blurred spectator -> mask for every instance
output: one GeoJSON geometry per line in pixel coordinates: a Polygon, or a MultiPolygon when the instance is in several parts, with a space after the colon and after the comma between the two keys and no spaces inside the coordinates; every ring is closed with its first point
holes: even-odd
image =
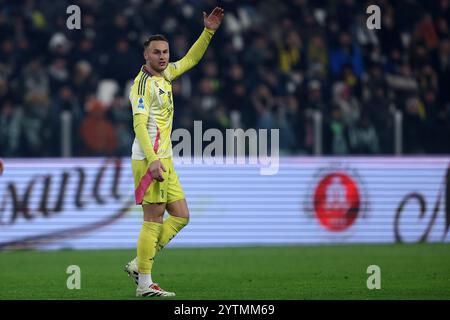
{"type": "Polygon", "coordinates": [[[49,52],[51,57],[54,58],[63,58],[70,54],[69,53],[71,48],[71,44],[66,35],[60,32],[56,32],[51,38],[49,42],[49,52]]]}
{"type": "Polygon", "coordinates": [[[294,154],[300,152],[305,153],[304,146],[304,115],[302,115],[298,101],[294,95],[289,95],[279,100],[277,114],[278,121],[277,122],[277,127],[280,128],[280,150],[285,153],[294,154]]]}
{"type": "Polygon", "coordinates": [[[348,131],[349,140],[349,144],[352,154],[376,154],[380,152],[379,148],[378,137],[375,129],[368,116],[365,113],[358,121],[356,124],[351,126],[348,131]]]}
{"type": "Polygon", "coordinates": [[[273,116],[272,111],[275,105],[275,100],[272,94],[269,89],[266,85],[260,84],[253,92],[251,95],[251,101],[257,115],[256,126],[259,129],[267,129],[276,128],[275,124],[276,124],[275,118],[273,116]]]}
{"type": "Polygon", "coordinates": [[[256,68],[260,66],[273,67],[275,66],[275,56],[271,48],[270,40],[264,34],[259,34],[251,38],[251,43],[249,48],[246,51],[245,49],[244,62],[247,68],[256,68]]]}
{"type": "Polygon", "coordinates": [[[11,39],[2,37],[1,39],[5,39],[0,43],[0,60],[2,72],[2,77],[8,78],[12,76],[17,70],[17,61],[18,57],[15,53],[16,47],[15,49],[14,43],[11,39]]]}
{"type": "Polygon", "coordinates": [[[216,93],[217,88],[212,81],[207,81],[209,80],[205,78],[201,80],[198,86],[198,92],[200,93],[193,98],[193,106],[195,119],[199,119],[203,120],[203,124],[205,128],[211,128],[215,127],[214,115],[216,110],[219,103],[216,93]]]}
{"type": "Polygon", "coordinates": [[[86,116],[83,120],[80,127],[80,133],[83,144],[82,155],[86,156],[113,155],[118,145],[115,129],[113,123],[107,119],[105,107],[97,100],[92,97],[86,102],[86,116]]]}
{"type": "Polygon", "coordinates": [[[103,73],[102,69],[102,65],[100,62],[101,58],[99,53],[93,40],[87,37],[81,39],[77,46],[74,50],[72,56],[73,61],[84,61],[88,63],[92,67],[102,73],[103,73]]]}
{"type": "Polygon", "coordinates": [[[120,96],[116,95],[113,100],[110,107],[109,112],[116,129],[117,142],[116,155],[121,156],[126,156],[130,155],[132,145],[134,138],[134,132],[132,129],[132,115],[128,107],[128,103],[120,96]]]}
{"type": "Polygon", "coordinates": [[[50,90],[50,83],[48,74],[42,64],[42,58],[35,58],[22,70],[21,79],[21,92],[25,94],[29,92],[38,93],[43,96],[48,97],[50,90]]]}
{"type": "MultiPolygon", "coordinates": [[[[70,87],[71,86],[65,85],[58,90],[58,95],[53,99],[52,104],[52,113],[55,124],[54,125],[56,130],[62,132],[60,116],[63,112],[67,112],[71,115],[71,119],[72,123],[71,128],[72,140],[73,140],[71,153],[74,155],[77,155],[77,150],[81,143],[79,138],[78,129],[82,120],[83,114],[80,103],[70,87]]],[[[58,139],[58,146],[62,142],[58,139]]],[[[58,138],[61,137],[58,134],[58,138]]]]}
{"type": "Polygon", "coordinates": [[[330,56],[330,64],[332,75],[335,77],[341,77],[343,69],[345,65],[350,65],[353,72],[357,77],[361,77],[364,70],[363,67],[363,63],[361,51],[358,45],[352,41],[351,35],[346,32],[342,32],[339,36],[339,42],[338,46],[331,49],[330,56]]]}
{"type": "Polygon", "coordinates": [[[62,59],[63,58],[58,58],[53,61],[50,66],[48,70],[49,77],[50,83],[50,88],[52,92],[58,91],[62,86],[68,83],[69,77],[69,72],[66,65],[66,60],[62,59]]]}
{"type": "Polygon", "coordinates": [[[406,100],[412,96],[416,95],[418,93],[419,87],[417,79],[414,78],[410,65],[404,64],[400,66],[399,65],[395,73],[386,75],[386,79],[389,87],[392,91],[395,96],[395,102],[399,109],[403,109],[403,106],[406,100]]]}
{"type": "Polygon", "coordinates": [[[121,87],[124,87],[126,82],[130,79],[134,78],[139,71],[140,66],[142,65],[142,58],[138,57],[138,52],[131,51],[129,42],[124,38],[119,38],[116,42],[114,50],[109,56],[109,62],[106,69],[105,73],[105,77],[114,79],[118,82],[121,87]]]}
{"type": "Polygon", "coordinates": [[[317,77],[322,80],[326,79],[327,75],[328,65],[328,50],[325,43],[323,38],[319,35],[315,35],[310,38],[308,45],[306,57],[306,74],[310,77],[317,77]]]}
{"type": "Polygon", "coordinates": [[[0,153],[5,157],[15,157],[20,156],[20,141],[22,129],[21,127],[22,117],[23,116],[21,108],[14,107],[11,101],[5,101],[2,108],[0,110],[0,153]]]}
{"type": "Polygon", "coordinates": [[[224,88],[221,100],[225,103],[226,107],[231,110],[238,113],[245,127],[255,127],[256,112],[251,105],[249,98],[249,90],[246,82],[244,70],[242,66],[234,62],[230,67],[224,81],[224,88]]]}
{"type": "Polygon", "coordinates": [[[370,66],[370,67],[366,76],[364,77],[363,84],[362,98],[365,100],[369,100],[373,98],[376,94],[377,90],[380,89],[387,92],[387,82],[382,69],[379,64],[374,64],[370,66]]]}
{"type": "Polygon", "coordinates": [[[93,70],[89,62],[83,60],[76,63],[74,72],[72,76],[72,81],[71,85],[73,89],[73,91],[77,96],[78,100],[80,104],[84,105],[86,98],[91,94],[96,91],[98,81],[97,80],[93,72],[93,70]]]}
{"type": "Polygon", "coordinates": [[[22,122],[23,146],[27,151],[27,155],[35,157],[44,156],[48,157],[56,155],[58,151],[57,136],[55,133],[55,123],[51,109],[51,105],[47,95],[41,91],[31,91],[26,94],[24,102],[24,112],[22,122]]]}
{"type": "Polygon", "coordinates": [[[404,147],[406,152],[408,153],[425,154],[425,149],[426,125],[424,120],[425,116],[425,109],[421,101],[417,97],[413,97],[407,100],[406,105],[404,117],[404,124],[403,131],[404,147]]]}
{"type": "Polygon", "coordinates": [[[216,125],[215,127],[223,131],[224,133],[227,128],[235,127],[233,128],[239,128],[241,127],[240,123],[240,119],[236,119],[236,123],[232,126],[232,119],[231,119],[233,114],[227,115],[227,110],[224,104],[223,103],[219,103],[217,107],[213,116],[214,121],[216,125]]]}
{"type": "Polygon", "coordinates": [[[309,82],[308,87],[307,105],[307,109],[321,111],[326,111],[326,108],[324,100],[323,101],[322,87],[321,83],[317,80],[312,80],[314,81],[309,82]]]}
{"type": "Polygon", "coordinates": [[[278,56],[280,68],[281,71],[287,73],[300,69],[303,58],[302,59],[303,51],[302,40],[297,32],[292,30],[287,35],[278,45],[278,56]]]}
{"type": "Polygon", "coordinates": [[[365,101],[364,109],[370,122],[374,125],[375,130],[378,137],[380,153],[388,154],[393,152],[393,146],[394,142],[392,138],[393,136],[394,125],[393,116],[389,100],[386,95],[386,91],[381,84],[380,86],[373,87],[370,97],[365,101]]]}
{"type": "Polygon", "coordinates": [[[342,82],[338,82],[334,84],[333,91],[333,103],[340,111],[341,116],[343,121],[347,126],[355,124],[359,118],[360,114],[360,109],[359,104],[356,98],[352,95],[351,91],[351,87],[346,84],[342,82]]]}
{"type": "Polygon", "coordinates": [[[448,90],[448,85],[450,82],[450,37],[450,32],[447,37],[441,42],[435,63],[435,69],[438,73],[439,93],[439,101],[441,104],[450,103],[450,90],[448,90]]]}
{"type": "Polygon", "coordinates": [[[432,90],[427,90],[424,95],[424,107],[426,111],[426,122],[427,132],[426,137],[427,146],[426,151],[430,153],[435,153],[439,154],[448,152],[450,145],[450,140],[447,138],[450,137],[450,119],[448,109],[450,105],[439,105],[437,102],[437,94],[432,90]]]}
{"type": "Polygon", "coordinates": [[[346,126],[342,118],[342,113],[340,109],[334,108],[331,112],[331,119],[327,123],[324,140],[326,141],[326,149],[329,151],[326,153],[330,153],[336,155],[346,155],[349,151],[346,126]]]}
{"type": "Polygon", "coordinates": [[[436,31],[432,18],[430,14],[426,14],[423,18],[419,23],[417,27],[417,36],[418,40],[423,40],[426,45],[428,49],[432,49],[436,47],[438,45],[439,39],[437,35],[436,31]]]}

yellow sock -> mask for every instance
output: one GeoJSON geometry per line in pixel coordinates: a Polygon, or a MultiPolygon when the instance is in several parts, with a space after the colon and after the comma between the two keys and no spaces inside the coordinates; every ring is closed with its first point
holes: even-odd
{"type": "Polygon", "coordinates": [[[158,241],[162,228],[162,224],[160,223],[144,221],[139,235],[137,247],[137,257],[138,267],[139,273],[147,274],[151,274],[152,267],[155,254],[156,254],[158,241]]]}
{"type": "Polygon", "coordinates": [[[169,243],[170,240],[174,238],[177,233],[184,227],[188,224],[189,220],[190,219],[186,218],[177,217],[169,215],[169,217],[163,222],[157,248],[159,252],[161,250],[169,243]]]}

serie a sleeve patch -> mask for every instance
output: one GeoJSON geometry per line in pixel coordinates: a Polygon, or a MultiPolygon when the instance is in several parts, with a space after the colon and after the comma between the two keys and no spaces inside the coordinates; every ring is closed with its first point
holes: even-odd
{"type": "Polygon", "coordinates": [[[145,110],[144,101],[145,100],[141,97],[139,97],[137,103],[137,109],[145,110]]]}

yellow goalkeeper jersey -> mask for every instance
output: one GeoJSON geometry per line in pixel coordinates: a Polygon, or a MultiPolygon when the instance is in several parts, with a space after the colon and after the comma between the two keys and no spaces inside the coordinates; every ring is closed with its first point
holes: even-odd
{"type": "MultiPolygon", "coordinates": [[[[202,57],[208,46],[215,31],[205,28],[198,39],[183,58],[178,61],[169,64],[162,74],[162,76],[155,76],[150,74],[143,66],[135,79],[130,91],[129,97],[132,107],[133,115],[144,114],[148,116],[147,129],[151,140],[152,146],[158,158],[168,158],[172,157],[172,148],[171,137],[174,108],[171,82],[197,64],[202,57]]],[[[132,159],[137,160],[141,160],[147,158],[137,138],[135,137],[132,148],[132,159]]]]}

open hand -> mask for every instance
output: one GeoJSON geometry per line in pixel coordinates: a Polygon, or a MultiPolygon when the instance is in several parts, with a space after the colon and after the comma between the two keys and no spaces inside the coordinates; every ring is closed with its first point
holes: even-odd
{"type": "Polygon", "coordinates": [[[222,21],[224,15],[224,11],[223,9],[219,7],[215,7],[211,13],[208,16],[206,12],[203,12],[204,24],[206,28],[213,30],[217,30],[219,27],[222,21]]]}

